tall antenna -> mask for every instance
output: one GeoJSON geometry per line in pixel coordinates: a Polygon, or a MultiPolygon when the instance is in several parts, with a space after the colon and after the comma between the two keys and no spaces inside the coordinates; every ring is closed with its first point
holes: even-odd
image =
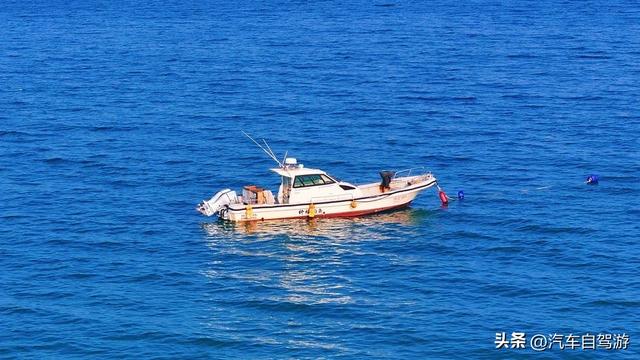
{"type": "Polygon", "coordinates": [[[266,148],[264,147],[248,134],[242,130],[241,131],[242,133],[254,143],[262,150],[281,167],[283,167],[283,165],[277,158],[267,143],[266,140],[262,139],[262,140],[266,146],[266,148]]]}
{"type": "Polygon", "coordinates": [[[273,151],[268,144],[264,138],[262,140],[270,154],[273,156],[271,157],[276,157],[275,153],[273,151]]]}

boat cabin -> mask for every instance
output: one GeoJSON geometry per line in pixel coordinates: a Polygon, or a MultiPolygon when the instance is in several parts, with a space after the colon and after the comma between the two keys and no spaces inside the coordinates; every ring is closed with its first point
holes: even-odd
{"type": "Polygon", "coordinates": [[[278,193],[277,199],[279,204],[285,204],[308,203],[326,201],[344,200],[351,199],[360,195],[359,189],[355,186],[345,182],[340,181],[332,177],[322,170],[316,169],[306,168],[301,164],[297,164],[296,158],[287,158],[283,167],[270,169],[274,172],[281,176],[281,182],[278,193]]]}

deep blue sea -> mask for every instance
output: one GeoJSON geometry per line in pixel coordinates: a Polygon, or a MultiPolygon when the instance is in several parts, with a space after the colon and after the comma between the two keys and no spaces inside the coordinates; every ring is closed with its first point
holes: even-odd
{"type": "Polygon", "coordinates": [[[219,1],[8,1],[0,9],[0,358],[65,359],[131,359],[360,358],[383,359],[640,358],[640,4],[632,1],[593,2],[547,1],[348,1],[223,2],[219,1]],[[274,163],[241,134],[241,130],[268,140],[274,151],[353,183],[378,181],[378,170],[427,166],[452,198],[461,189],[467,197],[442,209],[435,190],[426,191],[407,210],[354,219],[281,222],[234,226],[199,216],[194,205],[223,188],[255,184],[276,188],[278,178],[267,171],[274,163]],[[560,350],[496,349],[496,333],[627,334],[631,339],[627,350],[560,350]],[[585,185],[588,174],[599,174],[600,185],[585,185]]]}

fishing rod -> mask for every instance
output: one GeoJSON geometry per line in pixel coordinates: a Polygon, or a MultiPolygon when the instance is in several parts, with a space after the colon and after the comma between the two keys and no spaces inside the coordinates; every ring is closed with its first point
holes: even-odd
{"type": "Polygon", "coordinates": [[[272,159],[280,166],[278,167],[283,167],[283,163],[278,160],[275,154],[268,144],[265,139],[261,139],[264,143],[266,147],[266,148],[259,143],[253,138],[248,134],[242,130],[240,131],[255,144],[272,159]]]}

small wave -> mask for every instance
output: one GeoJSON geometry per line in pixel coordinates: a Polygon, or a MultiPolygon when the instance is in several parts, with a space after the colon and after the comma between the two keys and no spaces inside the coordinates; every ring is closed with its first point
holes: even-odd
{"type": "Polygon", "coordinates": [[[523,287],[519,287],[507,284],[501,284],[489,284],[481,287],[481,291],[487,294],[496,294],[508,297],[524,297],[529,296],[532,292],[529,288],[523,287]]]}
{"type": "Polygon", "coordinates": [[[57,165],[59,164],[70,163],[71,161],[65,159],[60,157],[52,157],[54,158],[49,158],[42,161],[48,164],[57,165]]]}
{"type": "Polygon", "coordinates": [[[74,242],[70,240],[62,239],[54,239],[46,241],[46,244],[51,245],[70,245],[74,244],[74,242]]]}
{"type": "Polygon", "coordinates": [[[30,216],[22,214],[5,214],[1,216],[0,217],[0,218],[8,220],[15,220],[29,218],[30,216]]]}
{"type": "Polygon", "coordinates": [[[445,101],[449,99],[445,97],[433,96],[398,96],[397,99],[402,100],[407,100],[428,101],[445,101]]]}
{"type": "Polygon", "coordinates": [[[529,109],[542,109],[546,107],[545,105],[539,104],[523,104],[525,105],[521,105],[521,107],[529,109]]]}
{"type": "Polygon", "coordinates": [[[7,315],[21,315],[34,314],[38,314],[41,312],[37,310],[37,309],[19,306],[10,306],[6,307],[2,306],[4,307],[0,307],[0,314],[7,315]]]}
{"type": "Polygon", "coordinates": [[[563,100],[580,101],[596,101],[601,100],[604,98],[600,96],[569,96],[565,97],[558,97],[563,100]]]}
{"type": "Polygon", "coordinates": [[[73,274],[66,275],[65,278],[70,279],[74,279],[79,280],[95,278],[97,276],[96,274],[86,273],[71,273],[73,274]]]}
{"type": "Polygon", "coordinates": [[[242,305],[265,310],[281,312],[303,313],[318,312],[323,312],[328,311],[325,307],[333,305],[332,303],[318,303],[296,302],[285,300],[247,300],[242,302],[242,305]]]}
{"type": "Polygon", "coordinates": [[[529,59],[538,58],[538,56],[534,54],[530,53],[525,53],[521,54],[511,54],[507,55],[507,58],[516,59],[529,59]]]}
{"type": "Polygon", "coordinates": [[[106,336],[105,339],[110,340],[126,341],[151,340],[159,340],[168,339],[174,335],[169,333],[164,332],[154,331],[148,331],[141,333],[135,333],[131,334],[123,333],[116,335],[106,336]]]}
{"type": "Polygon", "coordinates": [[[30,134],[25,132],[17,131],[1,131],[0,129],[0,137],[4,137],[4,136],[8,137],[17,136],[28,136],[32,134],[30,134]]]}
{"type": "Polygon", "coordinates": [[[146,274],[138,276],[130,277],[129,280],[133,282],[151,282],[158,281],[163,279],[163,276],[159,274],[153,273],[149,273],[151,274],[146,274]]]}
{"type": "Polygon", "coordinates": [[[475,101],[478,99],[474,96],[455,96],[457,97],[452,97],[451,99],[459,101],[475,101]]]}
{"type": "Polygon", "coordinates": [[[222,348],[227,347],[246,346],[247,344],[246,342],[238,340],[222,340],[217,338],[205,337],[197,337],[195,338],[190,338],[180,342],[188,345],[205,346],[205,347],[222,348]]]}
{"type": "Polygon", "coordinates": [[[106,240],[104,241],[102,241],[92,244],[92,247],[108,248],[110,249],[122,247],[123,245],[122,243],[114,241],[110,241],[106,240]]]}
{"type": "Polygon", "coordinates": [[[585,303],[586,306],[603,307],[607,307],[611,306],[623,308],[627,309],[628,308],[636,308],[640,307],[640,301],[628,300],[598,300],[585,303]]]}
{"type": "Polygon", "coordinates": [[[535,99],[540,99],[543,97],[538,95],[524,94],[504,94],[500,97],[507,99],[512,99],[521,100],[528,99],[526,100],[535,99]]]}
{"type": "Polygon", "coordinates": [[[473,102],[478,99],[474,96],[454,96],[450,97],[434,96],[419,96],[403,95],[396,98],[399,100],[417,101],[432,102],[458,101],[467,102],[473,102]]]}
{"type": "Polygon", "coordinates": [[[111,126],[104,125],[100,126],[95,126],[90,128],[90,131],[97,132],[113,132],[117,131],[120,132],[124,132],[129,131],[137,129],[136,128],[128,126],[111,126]]]}
{"type": "Polygon", "coordinates": [[[303,115],[308,113],[308,111],[306,110],[300,109],[296,109],[298,110],[294,110],[286,111],[285,114],[290,115],[303,115]]]}
{"type": "Polygon", "coordinates": [[[537,233],[554,234],[559,234],[563,233],[572,234],[590,234],[595,232],[595,230],[589,228],[579,227],[560,227],[554,226],[532,225],[527,225],[516,228],[517,232],[518,231],[537,233]]]}
{"type": "Polygon", "coordinates": [[[451,236],[457,238],[465,238],[477,240],[499,240],[499,238],[488,235],[478,233],[464,230],[460,230],[452,233],[451,236]]]}
{"type": "Polygon", "coordinates": [[[117,187],[130,188],[138,187],[137,186],[137,184],[131,181],[129,181],[120,179],[118,180],[109,181],[110,184],[117,187]]]}
{"type": "Polygon", "coordinates": [[[611,59],[611,56],[602,54],[582,54],[584,55],[579,55],[575,57],[578,59],[594,60],[605,59],[611,59]]]}
{"type": "Polygon", "coordinates": [[[495,247],[492,247],[485,250],[485,251],[489,252],[504,253],[512,254],[521,253],[525,251],[525,248],[521,247],[513,246],[499,246],[495,247]]]}

